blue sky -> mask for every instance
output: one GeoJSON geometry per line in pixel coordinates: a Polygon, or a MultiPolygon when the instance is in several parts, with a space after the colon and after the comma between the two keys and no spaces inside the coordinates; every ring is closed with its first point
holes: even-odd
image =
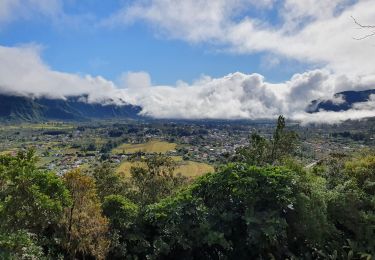
{"type": "MultiPolygon", "coordinates": [[[[157,0],[1,0],[0,5],[0,93],[64,98],[68,96],[86,94],[89,98],[88,102],[125,101],[142,107],[142,113],[157,118],[217,118],[224,119],[243,118],[247,119],[274,118],[281,114],[297,120],[334,122],[351,118],[375,116],[375,97],[348,112],[330,113],[323,111],[313,115],[305,113],[305,108],[312,100],[332,98],[334,94],[346,90],[372,89],[375,85],[375,36],[359,40],[354,40],[371,34],[373,29],[360,27],[352,18],[365,25],[375,25],[375,0],[157,0]]],[[[344,102],[338,97],[334,102],[344,102]]]]}
{"type": "MultiPolygon", "coordinates": [[[[96,75],[101,75],[116,82],[121,74],[128,71],[146,71],[151,75],[153,84],[173,84],[178,80],[190,82],[198,78],[203,74],[215,77],[220,77],[229,73],[238,71],[246,73],[261,72],[270,82],[275,82],[288,79],[293,73],[305,71],[309,66],[294,60],[276,58],[282,63],[269,66],[266,61],[273,55],[266,52],[239,54],[233,53],[211,43],[192,43],[158,35],[149,24],[142,22],[136,22],[122,27],[112,27],[96,26],[96,22],[109,16],[123,6],[118,1],[66,1],[63,7],[66,15],[85,16],[91,16],[86,20],[81,16],[74,25],[67,25],[51,22],[51,18],[36,15],[31,18],[20,19],[5,26],[0,30],[0,45],[13,46],[32,43],[42,45],[42,58],[52,69],[66,72],[96,75]],[[91,25],[88,20],[95,20],[91,25]]],[[[277,18],[277,14],[271,10],[259,14],[275,24],[277,18]]]]}

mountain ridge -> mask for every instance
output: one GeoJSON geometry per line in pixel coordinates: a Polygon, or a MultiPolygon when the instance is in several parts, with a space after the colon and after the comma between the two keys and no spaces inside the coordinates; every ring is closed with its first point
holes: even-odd
{"type": "Polygon", "coordinates": [[[306,112],[311,113],[316,113],[321,110],[337,112],[342,111],[346,111],[353,108],[354,104],[362,103],[369,101],[371,95],[375,95],[375,89],[367,89],[369,90],[355,91],[353,90],[349,91],[345,91],[334,94],[333,99],[321,100],[319,99],[311,101],[311,102],[306,108],[306,112]]]}
{"type": "Polygon", "coordinates": [[[86,102],[88,96],[72,96],[65,99],[50,98],[46,97],[35,98],[24,96],[20,96],[5,94],[0,94],[0,119],[8,121],[32,121],[55,120],[79,121],[93,119],[101,119],[122,118],[137,119],[142,117],[138,115],[142,108],[140,107],[126,103],[118,104],[113,103],[112,100],[107,100],[111,103],[100,104],[102,103],[90,103],[86,102]]]}

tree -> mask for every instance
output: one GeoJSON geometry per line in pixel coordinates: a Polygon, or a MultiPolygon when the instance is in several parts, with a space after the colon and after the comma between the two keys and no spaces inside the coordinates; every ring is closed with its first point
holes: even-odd
{"type": "Polygon", "coordinates": [[[336,226],[344,235],[344,240],[350,240],[352,248],[354,254],[363,255],[370,255],[375,256],[375,242],[374,238],[375,230],[375,205],[374,201],[375,195],[375,155],[367,155],[362,157],[355,157],[347,161],[341,170],[345,178],[330,190],[329,210],[330,216],[334,221],[336,226]]]}
{"type": "Polygon", "coordinates": [[[45,229],[58,221],[63,211],[63,207],[70,204],[69,193],[60,178],[53,173],[37,169],[36,164],[37,159],[33,150],[19,152],[15,157],[4,155],[0,156],[0,229],[9,232],[14,232],[21,229],[38,234],[42,234],[45,229]]]}
{"type": "Polygon", "coordinates": [[[278,119],[276,128],[271,141],[272,142],[271,149],[271,154],[270,163],[274,163],[276,161],[281,159],[286,156],[293,154],[294,151],[295,153],[296,144],[298,136],[297,135],[294,131],[288,131],[285,129],[286,125],[285,123],[285,119],[283,116],[279,116],[278,119]]]}
{"type": "Polygon", "coordinates": [[[313,169],[314,175],[318,176],[324,180],[318,188],[324,187],[326,193],[325,200],[327,207],[327,218],[332,224],[334,228],[333,232],[334,236],[330,242],[332,250],[336,251],[339,258],[346,259],[372,259],[375,255],[375,240],[373,239],[375,230],[375,206],[374,202],[375,192],[375,157],[371,151],[367,151],[356,155],[333,154],[313,169]]]}
{"type": "Polygon", "coordinates": [[[20,230],[10,233],[0,233],[0,259],[43,259],[44,257],[43,248],[38,245],[36,235],[29,233],[24,230],[20,230]]]}
{"type": "Polygon", "coordinates": [[[243,147],[237,150],[237,154],[239,155],[240,159],[240,160],[252,165],[259,165],[257,166],[263,165],[267,162],[269,157],[270,143],[263,137],[256,133],[252,133],[250,137],[250,145],[248,146],[243,147]]]}
{"type": "Polygon", "coordinates": [[[134,257],[136,252],[143,251],[142,245],[145,241],[138,222],[139,214],[139,207],[128,199],[120,195],[111,195],[106,197],[102,205],[105,216],[109,219],[111,236],[111,244],[108,257],[111,259],[121,259],[134,257]]]}
{"type": "Polygon", "coordinates": [[[72,199],[72,204],[68,207],[65,208],[63,217],[61,221],[63,236],[63,245],[66,249],[71,259],[75,258],[77,254],[86,255],[91,255],[99,259],[104,259],[108,250],[109,242],[107,237],[108,233],[108,220],[102,214],[101,207],[97,193],[96,194],[95,182],[93,178],[82,173],[78,169],[67,173],[63,177],[64,182],[70,192],[72,199]]]}
{"type": "Polygon", "coordinates": [[[176,164],[171,157],[168,157],[161,154],[154,154],[142,159],[143,165],[131,167],[130,174],[131,172],[131,180],[130,178],[131,190],[129,196],[136,202],[143,206],[154,203],[167,196],[172,194],[186,182],[186,178],[179,176],[175,176],[174,172],[176,164]]]}
{"type": "Polygon", "coordinates": [[[311,179],[301,168],[297,171],[282,167],[256,167],[243,164],[230,164],[216,173],[206,175],[201,177],[189,188],[148,207],[145,218],[146,224],[152,231],[151,246],[152,250],[150,254],[156,258],[179,259],[217,259],[221,258],[236,259],[253,259],[318,258],[314,253],[315,247],[323,248],[330,238],[323,195],[319,195],[314,189],[316,188],[315,179],[311,179]]]}
{"type": "Polygon", "coordinates": [[[128,187],[121,177],[117,174],[112,166],[107,162],[105,162],[94,168],[92,172],[92,176],[94,177],[98,195],[103,202],[104,197],[115,194],[126,194],[128,187]]]}
{"type": "Polygon", "coordinates": [[[249,145],[237,149],[236,154],[234,157],[234,161],[246,162],[246,163],[254,165],[263,166],[269,164],[273,165],[279,163],[287,157],[292,155],[296,151],[298,136],[294,131],[288,131],[284,128],[286,128],[285,119],[283,116],[279,116],[276,127],[271,140],[268,140],[257,133],[252,133],[249,141],[249,145]]]}
{"type": "Polygon", "coordinates": [[[118,230],[129,228],[130,225],[135,222],[136,217],[137,219],[139,209],[137,205],[132,202],[124,197],[120,195],[110,195],[105,198],[102,206],[103,208],[103,213],[109,218],[111,227],[118,230]]]}

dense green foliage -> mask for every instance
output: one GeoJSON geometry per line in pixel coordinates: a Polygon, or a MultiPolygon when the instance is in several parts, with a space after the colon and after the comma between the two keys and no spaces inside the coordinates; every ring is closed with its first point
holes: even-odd
{"type": "Polygon", "coordinates": [[[96,167],[95,167],[91,173],[95,181],[96,186],[98,195],[102,202],[106,196],[117,194],[126,194],[128,184],[122,180],[120,176],[116,173],[113,167],[108,163],[104,163],[96,167]]]}
{"type": "Polygon", "coordinates": [[[145,241],[143,237],[143,233],[139,231],[138,221],[139,215],[139,207],[134,203],[120,195],[111,195],[106,197],[102,205],[104,213],[110,221],[111,242],[111,246],[108,258],[111,259],[123,258],[126,256],[130,257],[132,253],[134,257],[138,253],[142,252],[144,248],[143,244],[145,241]]]}
{"type": "Polygon", "coordinates": [[[374,173],[374,156],[356,158],[345,158],[340,172],[341,178],[337,179],[332,170],[335,166],[331,160],[323,163],[313,171],[309,171],[290,160],[284,167],[277,166],[256,167],[243,163],[230,164],[221,168],[218,172],[205,175],[175,195],[148,206],[143,210],[122,196],[108,196],[104,204],[104,211],[111,223],[111,227],[119,237],[111,258],[125,256],[143,259],[218,259],[265,259],[271,258],[282,259],[370,259],[374,252],[374,212],[373,193],[369,193],[374,173]],[[368,184],[360,188],[363,183],[368,184]]]}
{"type": "Polygon", "coordinates": [[[258,168],[242,164],[228,165],[219,173],[206,175],[198,180],[192,187],[175,197],[164,200],[158,204],[150,206],[145,217],[156,229],[156,236],[154,240],[155,256],[171,256],[178,259],[193,256],[198,259],[205,257],[214,258],[225,256],[232,259],[252,258],[272,254],[282,257],[286,248],[287,226],[286,215],[295,202],[293,196],[294,188],[292,171],[282,168],[258,168]]]}
{"type": "Polygon", "coordinates": [[[239,162],[245,162],[251,165],[255,165],[262,166],[269,164],[280,164],[282,160],[288,157],[293,155],[296,151],[298,137],[296,133],[292,131],[288,131],[286,128],[285,119],[282,115],[278,119],[276,128],[271,139],[269,140],[262,136],[257,133],[252,133],[250,136],[249,145],[237,149],[236,153],[231,160],[239,162]]]}
{"type": "Polygon", "coordinates": [[[142,160],[145,166],[132,167],[130,172],[131,176],[130,182],[131,186],[131,190],[129,197],[131,198],[142,206],[148,205],[154,203],[167,196],[172,194],[185,183],[186,179],[181,176],[175,176],[174,171],[176,165],[172,158],[159,154],[148,156],[142,160]]]}
{"type": "Polygon", "coordinates": [[[61,180],[54,173],[38,170],[35,165],[36,160],[33,151],[31,150],[26,153],[19,153],[16,157],[6,156],[0,157],[0,172],[1,180],[0,185],[1,189],[0,197],[1,201],[0,214],[1,221],[0,226],[3,229],[13,231],[16,229],[23,229],[36,232],[45,229],[48,225],[48,223],[55,222],[62,211],[64,206],[68,204],[69,200],[69,195],[61,180]]]}
{"type": "Polygon", "coordinates": [[[44,254],[42,248],[36,244],[36,239],[35,234],[28,233],[23,230],[19,230],[11,233],[4,233],[6,232],[0,234],[0,259],[44,259],[44,254]]]}
{"type": "Polygon", "coordinates": [[[334,154],[310,168],[305,168],[292,157],[296,148],[296,135],[292,132],[285,130],[285,121],[281,116],[273,136],[270,140],[256,134],[252,136],[250,145],[238,150],[234,162],[218,167],[216,172],[207,174],[190,183],[173,174],[174,163],[171,158],[161,155],[141,157],[139,166],[131,168],[131,177],[125,179],[119,175],[106,163],[86,172],[76,170],[68,172],[60,177],[53,173],[37,169],[34,151],[22,152],[16,156],[0,155],[0,259],[11,259],[105,259],[297,259],[375,259],[375,153],[370,151],[350,155],[334,154]]]}
{"type": "Polygon", "coordinates": [[[54,249],[53,233],[57,230],[58,222],[64,208],[71,203],[69,193],[60,178],[53,173],[40,170],[35,167],[36,160],[33,150],[26,152],[21,152],[15,157],[5,155],[0,157],[0,256],[7,258],[25,258],[42,255],[41,245],[47,246],[49,251],[54,249]]]}

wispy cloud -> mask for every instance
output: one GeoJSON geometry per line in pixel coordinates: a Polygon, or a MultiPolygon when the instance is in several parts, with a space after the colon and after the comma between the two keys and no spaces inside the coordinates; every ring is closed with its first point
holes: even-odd
{"type": "Polygon", "coordinates": [[[125,7],[105,20],[104,23],[114,26],[140,21],[144,21],[154,28],[156,33],[194,43],[204,42],[216,45],[220,45],[230,51],[238,53],[271,52],[292,59],[328,67],[338,73],[363,74],[375,73],[373,62],[375,58],[375,53],[372,40],[359,42],[353,39],[359,32],[351,17],[353,15],[360,18],[368,24],[375,24],[375,18],[373,10],[374,0],[353,1],[345,0],[290,0],[278,1],[266,1],[264,8],[274,8],[281,20],[274,23],[257,16],[251,11],[256,1],[240,0],[220,0],[216,1],[192,0],[179,1],[173,0],[150,0],[148,1],[137,1],[132,5],[125,7]]]}
{"type": "Polygon", "coordinates": [[[0,28],[12,22],[20,19],[25,20],[33,19],[39,16],[43,17],[47,17],[53,19],[62,15],[63,13],[62,4],[61,0],[2,0],[0,3],[0,28]]]}
{"type": "MultiPolygon", "coordinates": [[[[52,25],[59,30],[69,29],[78,30],[83,29],[87,31],[96,29],[97,18],[95,14],[88,12],[70,13],[66,13],[65,6],[69,1],[57,0],[0,0],[0,31],[11,26],[12,23],[20,21],[29,22],[41,21],[52,25]]],[[[69,2],[73,4],[75,0],[69,2]]]]}

